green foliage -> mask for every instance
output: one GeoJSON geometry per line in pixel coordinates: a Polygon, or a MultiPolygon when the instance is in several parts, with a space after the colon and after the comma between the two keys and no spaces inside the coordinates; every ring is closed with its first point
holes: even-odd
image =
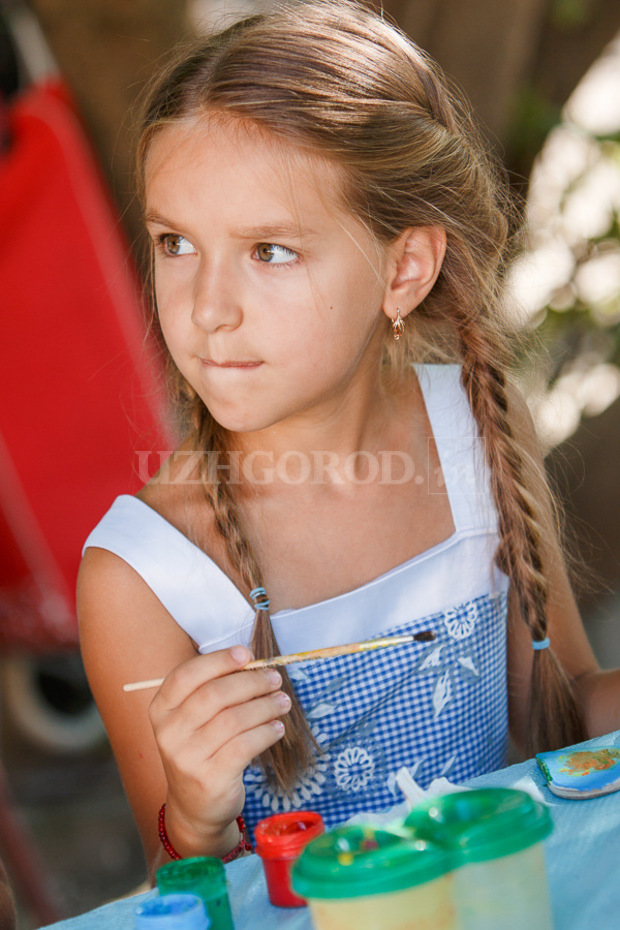
{"type": "MultiPolygon", "coordinates": [[[[550,299],[533,322],[538,336],[547,349],[551,364],[548,379],[550,388],[565,369],[587,356],[594,365],[605,361],[620,367],[620,272],[610,288],[593,300],[587,300],[579,284],[580,274],[589,263],[611,258],[620,269],[620,204],[609,206],[609,220],[605,229],[596,236],[571,241],[570,245],[574,260],[572,272],[565,282],[555,290],[550,299]]],[[[620,133],[591,137],[598,149],[599,157],[594,166],[603,162],[615,166],[620,174],[620,133]]],[[[593,166],[589,166],[568,185],[561,197],[558,226],[561,230],[562,215],[571,195],[585,183],[593,166]]],[[[596,263],[589,268],[597,268],[596,263]]]]}
{"type": "Polygon", "coordinates": [[[561,109],[542,95],[539,89],[532,86],[522,86],[514,102],[510,124],[507,134],[507,147],[511,156],[511,163],[517,165],[530,165],[541,148],[550,132],[561,121],[561,109]]]}
{"type": "Polygon", "coordinates": [[[552,24],[562,29],[571,29],[582,25],[587,21],[590,16],[591,10],[591,3],[586,0],[553,0],[550,11],[550,17],[552,24]]]}

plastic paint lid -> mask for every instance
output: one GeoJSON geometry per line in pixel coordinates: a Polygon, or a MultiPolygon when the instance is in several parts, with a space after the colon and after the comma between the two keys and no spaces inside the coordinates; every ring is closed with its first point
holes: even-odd
{"type": "Polygon", "coordinates": [[[196,895],[174,894],[156,897],[137,906],[134,911],[134,925],[137,930],[206,930],[210,925],[203,901],[196,895]]]}
{"type": "Polygon", "coordinates": [[[414,838],[403,831],[359,825],[350,825],[336,829],[313,840],[304,850],[292,869],[292,882],[295,892],[307,899],[334,899],[359,897],[399,891],[432,881],[451,871],[455,864],[455,854],[433,843],[414,838]]]}
{"type": "Polygon", "coordinates": [[[221,860],[213,857],[193,857],[184,859],[169,862],[159,868],[156,873],[156,882],[161,894],[172,892],[185,892],[198,894],[202,897],[211,897],[227,892],[225,870],[221,860]]]}
{"type": "Polygon", "coordinates": [[[325,829],[321,814],[311,811],[296,811],[271,816],[260,821],[255,827],[255,852],[263,858],[295,858],[309,842],[324,833],[325,829]]]}
{"type": "Polygon", "coordinates": [[[486,861],[519,852],[545,839],[552,832],[553,824],[548,808],[525,792],[516,789],[488,788],[449,794],[430,799],[416,806],[406,818],[404,826],[411,829],[413,836],[433,841],[458,853],[461,863],[486,861]]]}

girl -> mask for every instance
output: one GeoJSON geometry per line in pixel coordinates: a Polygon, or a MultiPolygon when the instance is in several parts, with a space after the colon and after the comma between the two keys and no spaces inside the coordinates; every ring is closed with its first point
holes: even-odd
{"type": "Polygon", "coordinates": [[[153,869],[169,855],[234,856],[245,847],[239,828],[278,810],[313,807],[331,825],[360,810],[380,810],[399,800],[393,776],[405,764],[422,784],[443,773],[459,781],[503,765],[508,731],[526,752],[565,744],[618,726],[617,674],[599,672],[576,611],[555,537],[532,426],[522,403],[508,383],[498,297],[508,234],[503,195],[467,114],[431,61],[383,18],[355,3],[301,2],[244,21],[184,52],[154,85],[147,103],[139,151],[146,224],[152,241],[155,308],[186,433],[178,450],[136,497],[120,496],[87,541],[78,587],[83,657],[153,869]],[[290,667],[292,672],[242,670],[253,656],[262,657],[424,629],[435,631],[436,641],[290,667]],[[165,677],[157,692],[123,693],[124,682],[165,677]]]}

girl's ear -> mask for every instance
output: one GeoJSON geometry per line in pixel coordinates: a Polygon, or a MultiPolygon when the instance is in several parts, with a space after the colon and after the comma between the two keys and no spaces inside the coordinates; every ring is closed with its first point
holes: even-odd
{"type": "Polygon", "coordinates": [[[422,302],[431,290],[440,272],[446,249],[446,233],[442,227],[414,227],[404,231],[391,247],[387,271],[387,280],[383,306],[383,310],[390,319],[396,320],[398,310],[403,318],[422,302]]]}

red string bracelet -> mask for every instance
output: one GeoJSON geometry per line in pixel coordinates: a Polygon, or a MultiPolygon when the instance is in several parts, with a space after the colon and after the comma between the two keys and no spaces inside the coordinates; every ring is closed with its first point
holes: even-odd
{"type": "MultiPolygon", "coordinates": [[[[240,834],[240,839],[238,844],[226,855],[221,857],[221,861],[225,864],[237,858],[244,852],[253,852],[252,847],[248,840],[245,823],[243,818],[240,814],[236,819],[240,834]]],[[[175,849],[170,841],[166,830],[165,819],[165,811],[166,805],[164,802],[161,807],[158,814],[158,834],[163,847],[172,860],[178,860],[182,858],[175,849]]]]}

